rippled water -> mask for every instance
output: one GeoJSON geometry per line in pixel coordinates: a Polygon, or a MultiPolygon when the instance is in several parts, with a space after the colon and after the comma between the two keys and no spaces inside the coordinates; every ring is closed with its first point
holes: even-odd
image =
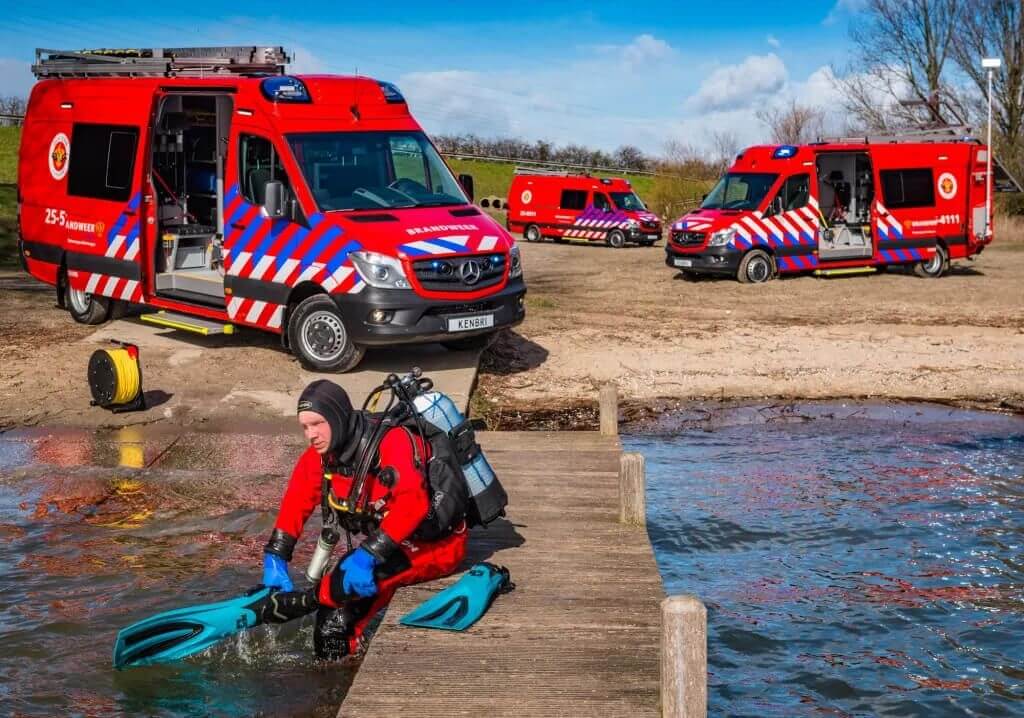
{"type": "Polygon", "coordinates": [[[1020,418],[921,406],[816,405],[696,411],[663,419],[623,437],[627,449],[644,452],[647,462],[649,532],[667,592],[697,594],[708,606],[710,716],[1024,716],[1024,420],[1020,418]]]}
{"type": "MultiPolygon", "coordinates": [[[[317,665],[312,659],[312,618],[282,626],[257,627],[180,664],[115,671],[110,664],[114,638],[118,629],[162,610],[232,598],[260,581],[261,547],[268,536],[283,478],[217,475],[218,492],[204,493],[203,486],[180,472],[68,466],[69,462],[23,465],[40,460],[23,443],[0,442],[0,716],[335,716],[353,675],[351,665],[317,665]]],[[[295,580],[307,561],[312,542],[308,541],[296,557],[295,580]]]]}

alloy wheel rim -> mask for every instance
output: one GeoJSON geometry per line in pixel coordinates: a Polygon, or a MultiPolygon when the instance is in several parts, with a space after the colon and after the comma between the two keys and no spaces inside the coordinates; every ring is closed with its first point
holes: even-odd
{"type": "Polygon", "coordinates": [[[85,292],[74,288],[69,288],[68,297],[73,309],[80,314],[85,314],[91,309],[92,298],[91,294],[85,292]]]}
{"type": "Polygon", "coordinates": [[[327,362],[337,359],[342,353],[347,343],[347,336],[343,325],[340,320],[335,314],[325,311],[318,311],[308,317],[302,325],[301,340],[303,347],[307,354],[314,357],[320,361],[327,362]]]}

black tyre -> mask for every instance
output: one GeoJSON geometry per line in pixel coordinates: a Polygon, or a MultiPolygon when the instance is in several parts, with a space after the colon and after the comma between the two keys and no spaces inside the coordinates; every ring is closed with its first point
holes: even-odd
{"type": "Polygon", "coordinates": [[[537,242],[542,241],[543,237],[538,226],[534,224],[530,224],[525,229],[523,234],[525,239],[530,242],[537,242]]]}
{"type": "Polygon", "coordinates": [[[937,244],[935,253],[933,257],[927,261],[917,262],[914,266],[914,272],[916,276],[924,278],[939,278],[949,270],[949,259],[948,252],[942,244],[937,244]]]}
{"type": "Polygon", "coordinates": [[[324,294],[318,294],[307,298],[297,305],[290,314],[288,322],[289,345],[303,367],[312,370],[326,372],[345,372],[357,366],[365,353],[365,348],[354,343],[348,334],[337,306],[331,298],[324,294]]]}
{"type": "Polygon", "coordinates": [[[64,303],[72,317],[76,322],[89,325],[97,325],[106,321],[110,314],[111,303],[109,299],[102,296],[90,294],[80,290],[73,289],[65,277],[63,281],[64,289],[64,303]]]}
{"type": "Polygon", "coordinates": [[[746,254],[741,261],[737,273],[737,280],[742,283],[761,283],[769,281],[774,275],[774,266],[771,256],[763,250],[753,250],[746,254]]]}
{"type": "Polygon", "coordinates": [[[496,336],[495,332],[490,334],[478,335],[456,339],[442,341],[441,344],[445,349],[452,351],[461,351],[483,349],[487,349],[494,341],[496,336]]]}
{"type": "Polygon", "coordinates": [[[609,247],[620,248],[624,247],[626,240],[625,234],[620,229],[614,229],[607,234],[606,241],[609,247]]]}

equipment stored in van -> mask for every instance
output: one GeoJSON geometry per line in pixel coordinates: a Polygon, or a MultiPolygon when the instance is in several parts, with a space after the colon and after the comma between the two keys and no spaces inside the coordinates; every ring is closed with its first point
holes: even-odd
{"type": "Polygon", "coordinates": [[[411,113],[395,85],[365,77],[286,75],[288,56],[283,48],[255,46],[78,51],[38,50],[33,70],[39,80],[30,95],[19,153],[19,246],[29,273],[58,289],[58,301],[79,323],[98,324],[129,302],[154,309],[143,321],[206,334],[229,333],[238,325],[274,332],[308,369],[345,372],[358,364],[367,346],[439,342],[451,349],[484,347],[493,333],[523,321],[525,288],[519,251],[512,236],[472,204],[472,177],[455,178],[411,113]]]}
{"type": "Polygon", "coordinates": [[[548,170],[517,168],[509,190],[506,227],[511,231],[521,232],[527,241],[539,241],[546,237],[562,240],[582,242],[602,242],[612,247],[621,248],[629,241],[649,247],[661,238],[661,222],[657,216],[649,211],[627,180],[615,178],[599,178],[548,170]]]}
{"type": "MultiPolygon", "coordinates": [[[[716,274],[732,276],[745,283],[760,283],[784,273],[813,272],[820,275],[855,273],[898,264],[910,267],[921,277],[938,277],[946,273],[952,260],[975,257],[992,241],[993,233],[987,202],[993,183],[987,172],[988,148],[954,130],[883,137],[849,138],[798,146],[756,146],[744,150],[699,206],[673,223],[666,247],[666,264],[686,274],[716,274]]],[[[1005,189],[1019,191],[1016,181],[1003,171],[996,181],[1005,189]]]]}

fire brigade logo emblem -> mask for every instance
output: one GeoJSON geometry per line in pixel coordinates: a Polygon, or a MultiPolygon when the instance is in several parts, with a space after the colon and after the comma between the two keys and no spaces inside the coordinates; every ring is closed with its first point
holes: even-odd
{"type": "Polygon", "coordinates": [[[938,179],[938,190],[939,194],[943,199],[950,200],[957,194],[957,181],[953,174],[947,172],[940,175],[938,179]]]}
{"type": "Polygon", "coordinates": [[[521,200],[524,205],[529,204],[532,200],[532,192],[529,190],[524,190],[521,195],[521,200]]]}
{"type": "Polygon", "coordinates": [[[95,225],[95,232],[98,237],[102,237],[105,231],[105,222],[97,222],[95,225]]]}
{"type": "Polygon", "coordinates": [[[56,180],[62,180],[67,174],[69,163],[69,151],[70,143],[68,137],[63,133],[57,133],[51,142],[48,159],[50,174],[56,180]]]}

